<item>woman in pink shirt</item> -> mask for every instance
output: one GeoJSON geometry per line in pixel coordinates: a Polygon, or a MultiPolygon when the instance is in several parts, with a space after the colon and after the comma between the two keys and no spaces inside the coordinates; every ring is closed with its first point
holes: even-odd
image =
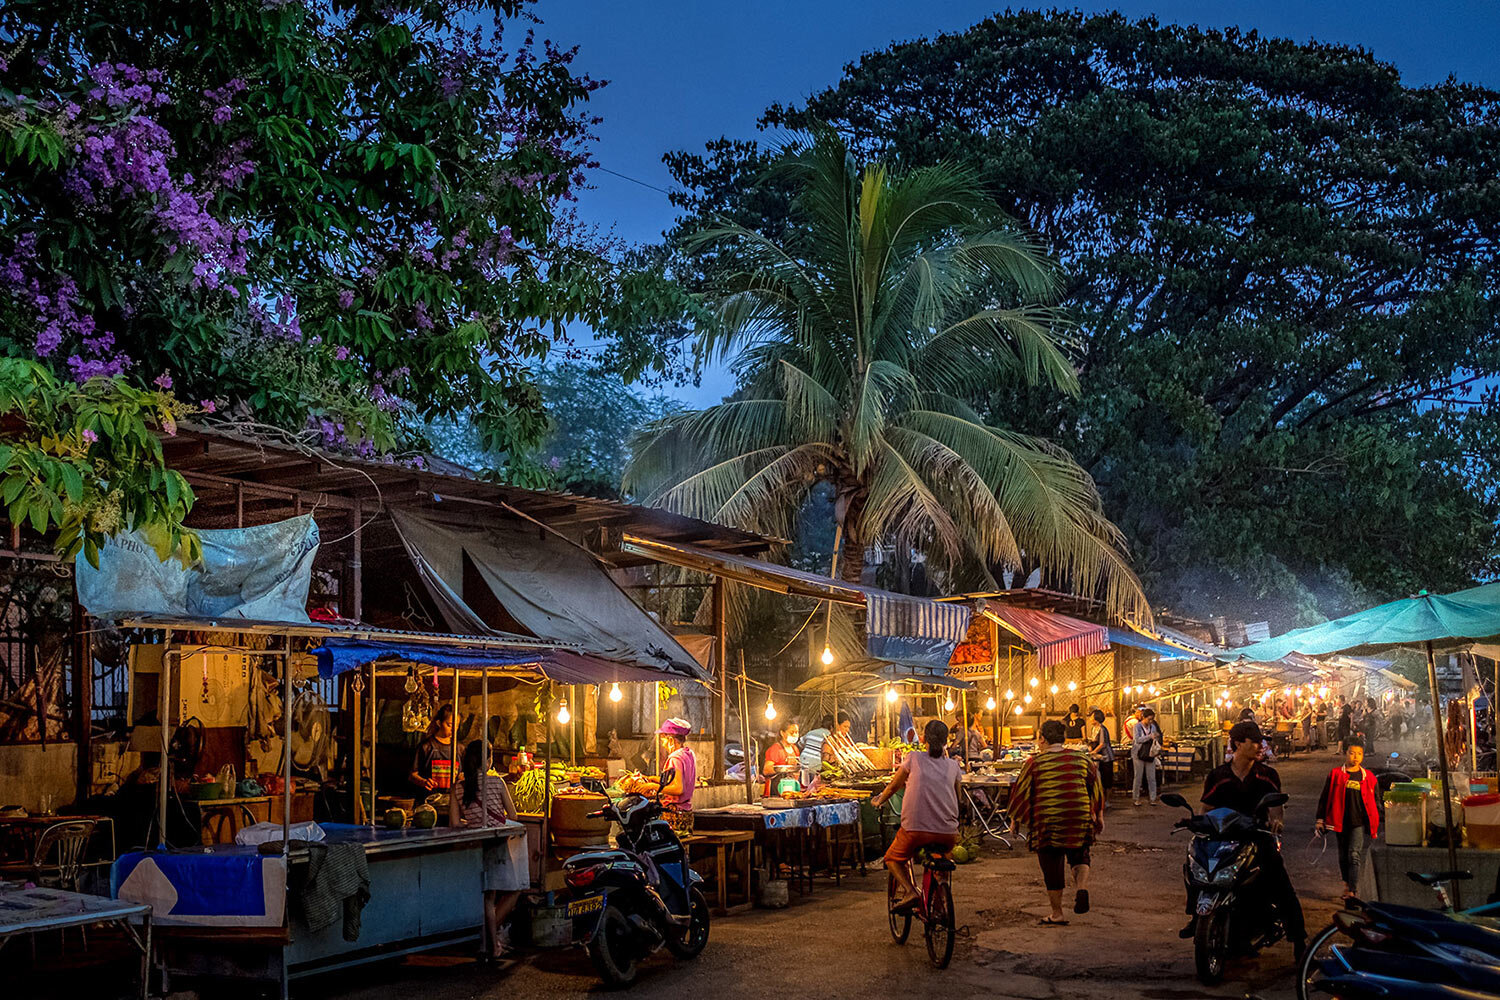
{"type": "Polygon", "coordinates": [[[910,874],[910,863],[924,846],[934,853],[946,853],[957,844],[959,837],[959,818],[958,809],[961,768],[959,762],[945,755],[949,732],[947,725],[938,719],[927,722],[923,736],[928,752],[907,754],[887,787],[870,801],[877,809],[891,798],[898,789],[905,788],[899,830],[884,858],[887,867],[905,893],[894,909],[910,909],[921,899],[910,874]]]}

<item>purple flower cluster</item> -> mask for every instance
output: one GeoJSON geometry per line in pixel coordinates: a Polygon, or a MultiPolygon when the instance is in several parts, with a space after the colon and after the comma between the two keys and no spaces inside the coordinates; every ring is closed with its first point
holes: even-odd
{"type": "MultiPolygon", "coordinates": [[[[193,258],[192,283],[195,287],[220,288],[225,276],[244,276],[247,265],[247,230],[224,224],[207,209],[212,195],[194,190],[193,176],[174,177],[169,165],[177,153],[168,131],[148,112],[171,99],[155,86],[161,75],[119,63],[94,67],[88,74],[93,84],[88,97],[111,111],[129,111],[123,115],[108,115],[73,131],[75,158],[64,178],[64,189],[87,207],[104,209],[139,204],[151,218],[169,254],[189,253],[193,258]]],[[[242,81],[235,80],[211,94],[224,102],[245,88],[242,81]]],[[[229,169],[234,177],[242,181],[247,164],[242,162],[229,169]]]]}
{"type": "Polygon", "coordinates": [[[233,100],[248,88],[246,82],[238,78],[233,78],[221,87],[203,91],[205,106],[211,109],[211,119],[215,125],[226,125],[233,117],[233,100]]]}
{"type": "Polygon", "coordinates": [[[22,232],[7,253],[0,253],[0,279],[23,309],[31,313],[37,331],[33,350],[39,358],[51,358],[68,340],[81,345],[80,351],[67,359],[68,368],[79,382],[98,375],[111,376],[122,373],[131,363],[128,357],[114,352],[114,336],[110,331],[97,331],[95,321],[81,301],[78,286],[70,275],[42,265],[38,258],[36,234],[22,232]]]}

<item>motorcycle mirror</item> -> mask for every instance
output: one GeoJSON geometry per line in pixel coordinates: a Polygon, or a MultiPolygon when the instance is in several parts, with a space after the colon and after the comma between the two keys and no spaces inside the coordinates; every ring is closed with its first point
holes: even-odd
{"type": "Polygon", "coordinates": [[[1257,815],[1273,808],[1284,805],[1289,800],[1290,796],[1283,792],[1274,792],[1266,794],[1258,804],[1255,811],[1257,815]]]}
{"type": "Polygon", "coordinates": [[[1177,793],[1169,792],[1161,795],[1160,800],[1167,805],[1180,808],[1188,808],[1191,812],[1191,807],[1185,797],[1177,793]]]}

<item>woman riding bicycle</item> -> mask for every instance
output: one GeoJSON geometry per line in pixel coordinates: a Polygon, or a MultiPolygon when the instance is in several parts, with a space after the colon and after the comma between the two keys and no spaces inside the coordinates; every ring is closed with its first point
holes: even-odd
{"type": "Polygon", "coordinates": [[[939,720],[931,720],[924,728],[923,741],[929,751],[925,754],[907,754],[887,787],[870,801],[878,809],[900,789],[905,788],[898,833],[884,856],[885,864],[903,891],[903,898],[892,908],[898,911],[913,908],[921,899],[910,874],[910,863],[921,849],[926,848],[935,853],[945,853],[953,848],[959,841],[959,795],[961,768],[957,761],[944,755],[949,733],[947,725],[939,720]]]}

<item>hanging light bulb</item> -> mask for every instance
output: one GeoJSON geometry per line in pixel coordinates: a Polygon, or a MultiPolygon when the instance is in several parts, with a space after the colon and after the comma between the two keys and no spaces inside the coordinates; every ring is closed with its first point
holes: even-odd
{"type": "Polygon", "coordinates": [[[950,694],[946,699],[944,705],[944,711],[949,712],[954,711],[955,705],[950,694]]]}
{"type": "Polygon", "coordinates": [[[994,711],[996,707],[996,702],[993,696],[987,698],[985,705],[986,709],[990,711],[994,711]]]}
{"type": "Polygon", "coordinates": [[[1320,698],[1327,698],[1330,689],[1326,686],[1322,686],[1324,687],[1320,687],[1318,693],[1320,698]]]}
{"type": "Polygon", "coordinates": [[[1230,700],[1225,700],[1224,707],[1228,709],[1233,709],[1233,702],[1230,700]]]}
{"type": "Polygon", "coordinates": [[[1158,690],[1155,686],[1149,687],[1149,694],[1154,697],[1158,695],[1158,690]]]}
{"type": "Polygon", "coordinates": [[[826,667],[832,664],[834,660],[834,656],[830,646],[826,644],[821,656],[821,661],[826,667]]]}
{"type": "Polygon", "coordinates": [[[1073,681],[1069,681],[1067,688],[1071,693],[1077,690],[1077,683],[1073,681]]]}
{"type": "Polygon", "coordinates": [[[1018,704],[1013,707],[1013,713],[1017,715],[1021,714],[1022,710],[1022,706],[1018,704]]]}
{"type": "Polygon", "coordinates": [[[566,701],[564,700],[561,704],[556,717],[559,724],[567,724],[571,717],[566,701]]]}
{"type": "Polygon", "coordinates": [[[765,710],[765,716],[767,720],[774,720],[777,715],[777,711],[773,703],[771,694],[768,690],[768,695],[765,710]]]}
{"type": "Polygon", "coordinates": [[[1292,691],[1291,687],[1287,687],[1283,689],[1283,695],[1287,695],[1287,696],[1291,695],[1292,691]]]}
{"type": "Polygon", "coordinates": [[[1050,688],[1050,693],[1055,696],[1059,693],[1059,687],[1054,683],[1050,688]]]}
{"type": "Polygon", "coordinates": [[[1029,685],[1034,688],[1038,686],[1040,682],[1038,677],[1032,677],[1029,681],[1029,685]]]}
{"type": "Polygon", "coordinates": [[[613,682],[608,696],[611,701],[617,703],[621,701],[623,696],[622,692],[617,682],[613,682]]]}
{"type": "Polygon", "coordinates": [[[1024,697],[1024,703],[1028,705],[1032,703],[1033,698],[1031,694],[1027,693],[1024,697]]]}
{"type": "Polygon", "coordinates": [[[891,685],[887,685],[885,689],[885,700],[889,703],[894,704],[898,699],[898,691],[891,685]]]}
{"type": "Polygon", "coordinates": [[[1014,700],[1015,696],[1013,690],[1007,689],[1004,693],[1004,698],[1008,701],[1014,700]]]}

